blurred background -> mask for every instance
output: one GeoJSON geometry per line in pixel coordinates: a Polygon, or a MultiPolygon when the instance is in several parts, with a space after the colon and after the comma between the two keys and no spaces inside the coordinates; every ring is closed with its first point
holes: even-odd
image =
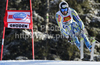
{"type": "MultiPolygon", "coordinates": [[[[35,55],[35,59],[38,60],[72,60],[79,61],[80,59],[80,53],[76,46],[74,44],[70,44],[67,39],[62,36],[60,32],[59,28],[56,22],[55,17],[56,12],[59,10],[59,3],[63,0],[32,0],[33,18],[34,35],[35,55]]],[[[87,35],[91,43],[94,40],[92,39],[96,39],[96,45],[94,51],[94,60],[96,61],[100,61],[100,0],[64,0],[69,3],[69,6],[77,11],[80,17],[85,25],[87,35]]],[[[5,39],[4,43],[4,47],[3,60],[25,60],[32,59],[32,46],[31,35],[31,31],[26,29],[10,29],[6,28],[5,39]]],[[[11,10],[28,10],[30,9],[29,4],[29,0],[9,0],[9,5],[8,9],[11,10]]],[[[5,14],[6,0],[0,0],[0,48],[1,50],[2,38],[4,22],[3,24],[3,18],[5,14]]],[[[90,53],[84,44],[84,57],[83,61],[89,61],[90,57],[90,53]]]]}

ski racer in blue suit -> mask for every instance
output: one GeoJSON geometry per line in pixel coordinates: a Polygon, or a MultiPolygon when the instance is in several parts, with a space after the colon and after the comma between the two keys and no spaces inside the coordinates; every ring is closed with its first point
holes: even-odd
{"type": "Polygon", "coordinates": [[[70,38],[70,36],[80,51],[80,40],[79,42],[77,34],[81,36],[83,38],[87,48],[88,48],[91,53],[91,51],[92,45],[90,43],[84,32],[84,25],[82,21],[75,10],[69,7],[68,3],[64,1],[62,1],[59,5],[59,9],[60,9],[56,14],[56,19],[57,23],[60,28],[61,33],[67,38],[70,38]]]}

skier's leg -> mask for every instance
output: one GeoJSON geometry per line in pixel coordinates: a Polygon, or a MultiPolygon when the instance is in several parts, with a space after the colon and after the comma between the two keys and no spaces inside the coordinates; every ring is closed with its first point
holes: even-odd
{"type": "Polygon", "coordinates": [[[80,50],[80,43],[78,39],[79,38],[75,36],[74,39],[74,41],[79,50],[80,50]]]}
{"type": "Polygon", "coordinates": [[[92,45],[90,43],[86,35],[84,33],[80,35],[83,37],[86,47],[89,49],[90,53],[91,51],[92,45]]]}
{"type": "Polygon", "coordinates": [[[71,26],[72,31],[72,35],[71,35],[75,43],[79,50],[80,50],[80,43],[77,36],[75,34],[78,32],[76,28],[77,28],[76,23],[74,21],[71,26]]]}

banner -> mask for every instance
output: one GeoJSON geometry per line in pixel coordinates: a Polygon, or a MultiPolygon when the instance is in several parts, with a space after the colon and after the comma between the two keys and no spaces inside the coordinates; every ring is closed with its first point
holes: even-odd
{"type": "Polygon", "coordinates": [[[30,12],[7,12],[8,16],[7,17],[7,22],[17,22],[30,23],[30,12]]]}
{"type": "Polygon", "coordinates": [[[17,28],[22,29],[20,28],[27,29],[32,29],[32,23],[31,19],[32,15],[31,17],[31,12],[27,10],[7,10],[4,18],[4,26],[8,28],[17,28]]]}
{"type": "Polygon", "coordinates": [[[33,27],[32,14],[32,4],[31,0],[29,0],[30,2],[30,10],[8,10],[8,0],[6,0],[6,9],[4,18],[4,22],[3,35],[2,40],[1,53],[0,60],[2,60],[3,54],[4,38],[5,36],[5,28],[11,28],[24,29],[31,29],[32,35],[32,57],[34,61],[34,44],[33,31],[33,27]]]}

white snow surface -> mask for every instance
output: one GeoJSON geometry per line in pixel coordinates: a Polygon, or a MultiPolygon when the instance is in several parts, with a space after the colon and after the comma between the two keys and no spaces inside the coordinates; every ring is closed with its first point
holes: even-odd
{"type": "Polygon", "coordinates": [[[60,61],[56,60],[58,61],[52,60],[2,60],[4,61],[0,61],[0,65],[100,65],[100,62],[92,61],[62,61],[58,60],[60,61]]]}

